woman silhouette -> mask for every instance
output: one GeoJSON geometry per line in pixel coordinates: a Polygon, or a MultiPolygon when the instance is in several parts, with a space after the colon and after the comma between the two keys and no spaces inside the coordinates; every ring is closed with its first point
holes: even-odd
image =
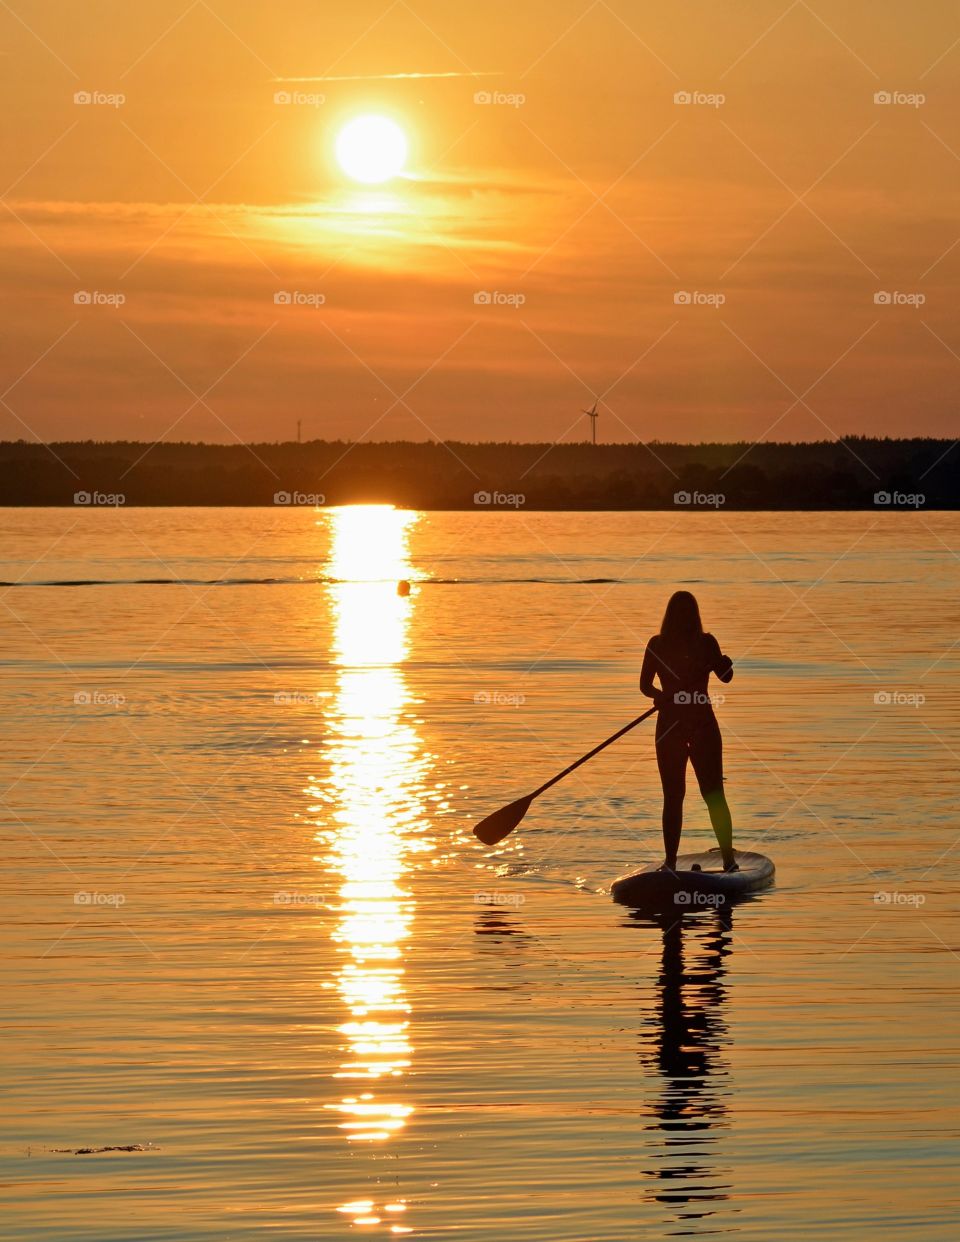
{"type": "Polygon", "coordinates": [[[673,870],[676,864],[681,833],[688,758],[692,764],[722,855],[725,871],[738,870],[732,843],[732,820],[723,789],[722,742],[719,727],[706,689],[711,671],[724,683],[731,681],[733,674],[732,660],[723,654],[714,635],[704,633],[697,601],[689,591],[678,591],[669,599],[659,633],[649,640],[644,656],[640,681],[641,693],[653,699],[658,711],[656,734],[656,751],[664,798],[662,823],[665,851],[664,867],[673,870]],[[654,687],[654,677],[659,679],[660,689],[654,687]]]}

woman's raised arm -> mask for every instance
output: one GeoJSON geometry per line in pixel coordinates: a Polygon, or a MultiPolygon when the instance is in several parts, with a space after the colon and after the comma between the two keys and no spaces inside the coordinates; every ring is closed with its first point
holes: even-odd
{"type": "Polygon", "coordinates": [[[721,652],[718,642],[714,636],[710,634],[711,648],[711,669],[721,682],[728,683],[733,679],[733,664],[731,658],[721,652]]]}

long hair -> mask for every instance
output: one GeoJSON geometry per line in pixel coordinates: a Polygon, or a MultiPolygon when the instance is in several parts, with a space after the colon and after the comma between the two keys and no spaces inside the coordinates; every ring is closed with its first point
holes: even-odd
{"type": "Polygon", "coordinates": [[[682,590],[674,593],[668,601],[661,624],[660,633],[662,638],[671,643],[681,643],[703,635],[703,628],[698,603],[693,594],[687,591],[682,590]]]}

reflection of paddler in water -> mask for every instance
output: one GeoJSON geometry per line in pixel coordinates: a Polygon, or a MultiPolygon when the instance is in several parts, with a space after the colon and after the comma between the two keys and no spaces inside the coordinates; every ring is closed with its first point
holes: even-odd
{"type": "Polygon", "coordinates": [[[497,938],[509,936],[523,935],[519,922],[494,905],[479,909],[475,923],[474,931],[476,935],[493,936],[497,938]]]}
{"type": "MultiPolygon", "coordinates": [[[[725,959],[731,950],[732,910],[719,908],[711,914],[689,919],[673,914],[656,919],[663,937],[661,969],[656,985],[655,1019],[640,1033],[640,1060],[658,1072],[663,1083],[653,1106],[664,1144],[648,1174],[661,1184],[652,1197],[659,1202],[675,1206],[684,1221],[711,1214],[715,1209],[684,1207],[729,1198],[729,1186],[718,1183],[710,1148],[718,1139],[715,1128],[724,1124],[727,1068],[722,1055],[728,1032],[723,1014],[725,959]]],[[[648,929],[651,920],[637,917],[648,929]]]]}
{"type": "Polygon", "coordinates": [[[532,980],[525,966],[535,966],[536,954],[531,962],[530,951],[539,940],[526,930],[515,905],[507,909],[503,905],[483,902],[478,904],[473,927],[474,935],[479,938],[475,946],[478,955],[496,958],[492,971],[480,986],[484,990],[520,994],[526,999],[533,998],[535,991],[532,980]]]}

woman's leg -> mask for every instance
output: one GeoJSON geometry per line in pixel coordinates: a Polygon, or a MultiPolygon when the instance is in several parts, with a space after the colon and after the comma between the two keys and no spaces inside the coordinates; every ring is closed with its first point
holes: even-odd
{"type": "Polygon", "coordinates": [[[698,726],[693,735],[690,749],[691,759],[725,866],[735,863],[732,819],[723,788],[722,739],[717,721],[712,713],[698,726]]]}
{"type": "Polygon", "coordinates": [[[682,826],[682,811],[685,792],[685,772],[688,754],[688,745],[684,731],[677,721],[671,722],[660,715],[658,719],[656,742],[657,761],[664,795],[662,825],[666,865],[673,869],[676,865],[682,826]]]}

